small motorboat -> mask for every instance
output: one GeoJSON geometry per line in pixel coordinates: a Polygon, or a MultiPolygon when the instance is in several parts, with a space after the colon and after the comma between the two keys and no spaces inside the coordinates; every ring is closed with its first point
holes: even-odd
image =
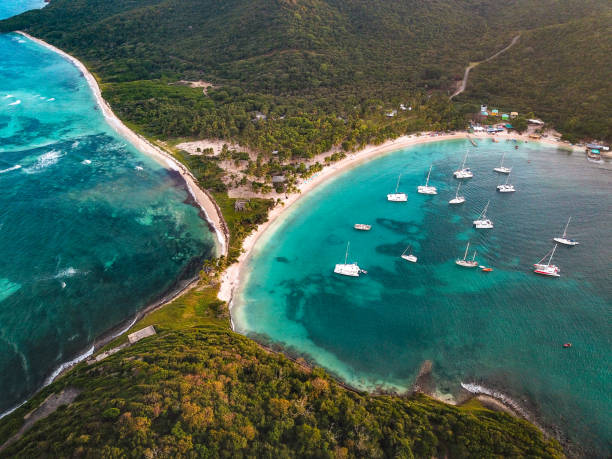
{"type": "Polygon", "coordinates": [[[484,272],[492,272],[493,270],[493,268],[481,266],[481,271],[484,272]]]}
{"type": "Polygon", "coordinates": [[[564,343],[563,346],[565,348],[569,348],[573,345],[570,343],[564,343]]]}
{"type": "Polygon", "coordinates": [[[367,231],[371,230],[371,225],[363,224],[355,224],[354,227],[354,229],[363,231],[367,231]]]}

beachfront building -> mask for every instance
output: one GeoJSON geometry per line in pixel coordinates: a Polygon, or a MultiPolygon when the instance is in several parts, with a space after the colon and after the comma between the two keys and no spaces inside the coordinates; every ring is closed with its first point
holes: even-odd
{"type": "Polygon", "coordinates": [[[236,200],[234,205],[235,211],[242,211],[246,210],[246,207],[247,201],[243,200],[236,200]]]}
{"type": "Polygon", "coordinates": [[[510,113],[510,118],[513,119],[518,117],[518,112],[513,111],[513,112],[510,113]]]}

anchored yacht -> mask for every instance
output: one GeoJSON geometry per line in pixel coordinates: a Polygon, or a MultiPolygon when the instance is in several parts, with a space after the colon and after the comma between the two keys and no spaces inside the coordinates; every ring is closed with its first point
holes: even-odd
{"type": "Polygon", "coordinates": [[[542,263],[548,255],[548,252],[538,263],[534,264],[534,272],[542,275],[554,277],[560,277],[560,268],[557,266],[552,264],[552,259],[554,254],[557,247],[557,243],[550,253],[550,257],[546,264],[542,263]]]}
{"type": "Polygon", "coordinates": [[[461,185],[461,182],[459,182],[456,192],[456,194],[454,198],[449,201],[449,204],[460,204],[465,202],[466,200],[464,196],[459,196],[458,193],[460,189],[461,185]]]}
{"type": "Polygon", "coordinates": [[[351,264],[347,263],[348,256],[350,244],[348,241],[345,256],[345,260],[343,264],[336,264],[334,269],[334,273],[346,276],[355,277],[359,277],[360,273],[367,274],[367,272],[363,270],[358,266],[356,262],[351,264]]]}
{"type": "Polygon", "coordinates": [[[398,193],[398,189],[400,181],[401,175],[402,174],[399,174],[397,182],[395,192],[390,194],[387,194],[387,200],[393,202],[406,202],[407,200],[407,195],[404,193],[398,193]]]}
{"type": "Polygon", "coordinates": [[[575,240],[568,238],[567,237],[567,231],[569,224],[571,220],[571,216],[570,216],[566,225],[562,236],[553,238],[554,241],[568,246],[575,246],[579,244],[579,242],[575,240]]]}
{"type": "Polygon", "coordinates": [[[456,259],[455,263],[460,266],[464,267],[473,268],[479,266],[479,262],[475,261],[476,251],[474,251],[473,256],[471,260],[467,260],[467,256],[469,248],[470,243],[468,241],[464,255],[465,256],[461,259],[456,259]]]}
{"type": "Polygon", "coordinates": [[[514,192],[516,191],[513,185],[509,184],[508,183],[510,175],[510,173],[508,173],[507,178],[505,183],[497,186],[497,191],[501,192],[502,193],[509,193],[514,192]]]}
{"type": "Polygon", "coordinates": [[[418,186],[417,191],[422,194],[435,195],[437,194],[437,188],[433,186],[429,186],[428,184],[432,168],[431,164],[428,174],[426,182],[427,183],[423,186],[418,186]]]}
{"type": "Polygon", "coordinates": [[[472,178],[473,174],[470,168],[468,166],[466,169],[465,164],[467,159],[468,153],[466,152],[463,162],[460,168],[453,173],[454,177],[458,179],[463,179],[472,178]]]}
{"type": "Polygon", "coordinates": [[[503,165],[505,156],[505,151],[502,156],[502,160],[501,161],[500,166],[497,167],[493,169],[494,171],[499,173],[510,174],[511,170],[511,168],[506,167],[503,165]]]}
{"type": "Polygon", "coordinates": [[[493,228],[493,224],[492,220],[488,219],[486,216],[486,212],[487,212],[490,201],[488,201],[487,204],[477,219],[473,221],[475,228],[480,229],[489,229],[493,228]]]}

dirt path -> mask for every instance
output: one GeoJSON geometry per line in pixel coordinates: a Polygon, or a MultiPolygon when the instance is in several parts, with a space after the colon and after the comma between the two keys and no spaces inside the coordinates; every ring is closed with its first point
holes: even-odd
{"type": "Polygon", "coordinates": [[[63,405],[70,405],[79,394],[81,391],[75,388],[70,387],[57,394],[52,394],[45,399],[41,405],[24,417],[25,422],[24,423],[18,432],[8,439],[4,444],[0,446],[0,452],[21,438],[37,421],[47,417],[63,405]]]}
{"type": "Polygon", "coordinates": [[[486,59],[478,62],[470,63],[465,70],[463,79],[459,88],[450,96],[449,100],[451,100],[456,96],[460,94],[465,91],[467,84],[470,71],[477,66],[481,64],[489,61],[497,57],[515,45],[519,38],[521,34],[520,33],[514,37],[509,45],[504,48],[486,59]]]}

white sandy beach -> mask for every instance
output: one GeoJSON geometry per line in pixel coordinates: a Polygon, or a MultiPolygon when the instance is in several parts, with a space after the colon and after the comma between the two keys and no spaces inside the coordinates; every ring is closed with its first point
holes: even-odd
{"type": "MultiPolygon", "coordinates": [[[[255,245],[265,231],[298,200],[320,184],[349,169],[381,155],[419,144],[464,138],[468,136],[466,130],[438,136],[428,132],[400,137],[386,142],[380,145],[370,145],[355,153],[348,154],[346,158],[326,166],[312,177],[301,182],[298,187],[300,192],[281,199],[281,204],[277,205],[269,214],[268,221],[261,225],[244,240],[242,253],[237,263],[232,264],[222,275],[219,295],[220,299],[231,303],[234,291],[239,284],[241,274],[255,245]]],[[[113,112],[108,104],[103,98],[96,79],[78,59],[51,45],[24,32],[17,32],[31,40],[61,55],[72,62],[85,76],[108,123],[124,138],[141,151],[149,155],[165,166],[180,173],[184,179],[190,192],[205,214],[209,222],[214,226],[221,248],[220,253],[227,254],[229,233],[219,208],[212,197],[198,186],[195,178],[188,169],[169,154],[126,127],[113,112]]],[[[532,142],[542,142],[562,148],[578,150],[583,149],[551,138],[531,139],[526,134],[504,133],[493,136],[485,133],[469,134],[475,139],[489,139],[493,137],[501,140],[510,139],[532,142]]],[[[196,147],[220,149],[224,142],[220,141],[203,140],[188,143],[196,153],[196,147]]]]}
{"type": "Polygon", "coordinates": [[[286,198],[269,213],[268,221],[258,226],[243,242],[243,250],[237,262],[227,268],[221,277],[221,283],[218,298],[229,303],[230,309],[234,293],[241,281],[241,275],[247,264],[253,248],[257,242],[270,226],[282,215],[290,209],[294,203],[320,184],[349,169],[381,155],[397,151],[410,146],[426,143],[471,137],[477,140],[489,140],[495,138],[500,140],[513,139],[528,142],[541,142],[563,148],[581,151],[582,148],[574,146],[549,138],[543,138],[538,140],[530,139],[527,134],[507,133],[498,134],[494,136],[485,133],[477,134],[468,134],[465,130],[455,133],[440,135],[433,135],[430,131],[414,135],[403,136],[379,145],[371,145],[355,153],[348,154],[346,158],[325,167],[311,178],[299,184],[300,193],[290,195],[286,198]]]}
{"type": "Polygon", "coordinates": [[[186,182],[188,190],[204,213],[215,230],[219,244],[219,254],[226,254],[228,249],[228,239],[229,235],[220,210],[212,197],[198,186],[195,178],[188,169],[169,154],[128,128],[114,113],[107,102],[103,98],[96,79],[78,59],[55,47],[22,31],[17,31],[23,36],[61,55],[75,65],[84,75],[107,122],[116,132],[142,152],[150,156],[165,167],[178,172],[186,182]]]}

